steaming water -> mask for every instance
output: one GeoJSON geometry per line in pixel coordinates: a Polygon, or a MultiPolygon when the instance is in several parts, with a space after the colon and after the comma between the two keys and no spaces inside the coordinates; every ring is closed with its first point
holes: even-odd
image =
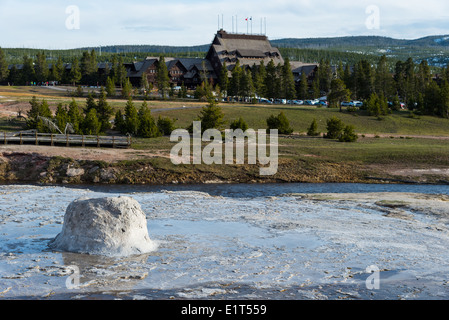
{"type": "Polygon", "coordinates": [[[361,299],[419,299],[424,298],[449,299],[449,251],[449,235],[447,227],[435,216],[412,212],[408,212],[414,219],[408,220],[386,217],[383,209],[374,204],[346,201],[314,201],[286,195],[290,193],[343,192],[374,192],[389,191],[449,194],[449,186],[358,185],[354,184],[275,184],[271,185],[222,185],[143,187],[118,186],[110,187],[80,187],[13,185],[0,186],[0,299],[80,299],[87,298],[108,299],[113,298],[134,299],[185,298],[202,299],[336,299],[340,298],[361,299]],[[53,252],[47,248],[47,243],[61,231],[65,210],[69,203],[82,196],[97,197],[129,195],[139,202],[147,216],[149,236],[158,243],[158,250],[149,254],[124,258],[109,258],[69,253],[53,252]],[[368,289],[365,282],[371,275],[365,269],[373,264],[380,269],[380,289],[368,289]],[[71,266],[76,266],[80,270],[79,286],[71,289],[66,285],[74,275],[71,266]]]}

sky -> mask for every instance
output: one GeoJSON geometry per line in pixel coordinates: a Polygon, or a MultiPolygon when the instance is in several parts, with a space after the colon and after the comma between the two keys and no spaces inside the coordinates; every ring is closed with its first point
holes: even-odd
{"type": "Polygon", "coordinates": [[[222,27],[228,32],[251,33],[255,34],[266,33],[269,39],[375,35],[391,37],[399,39],[416,39],[424,36],[449,34],[449,0],[341,0],[337,1],[325,0],[196,0],[130,0],[124,1],[108,0],[47,0],[43,1],[19,0],[0,0],[0,47],[9,48],[69,49],[74,48],[132,44],[186,46],[209,44],[217,30],[222,27]],[[252,17],[252,23],[245,20],[252,17]]]}

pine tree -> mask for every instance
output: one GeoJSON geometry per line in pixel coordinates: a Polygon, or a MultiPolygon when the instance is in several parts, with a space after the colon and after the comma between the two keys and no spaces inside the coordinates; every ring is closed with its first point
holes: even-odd
{"type": "Polygon", "coordinates": [[[281,93],[283,98],[290,100],[296,98],[296,91],[294,77],[291,68],[290,62],[288,58],[288,56],[285,60],[283,67],[282,65],[281,82],[282,88],[281,93]]]}
{"type": "Polygon", "coordinates": [[[355,133],[355,129],[353,125],[346,125],[339,139],[340,142],[353,142],[357,141],[358,137],[359,136],[355,133]]]}
{"type": "Polygon", "coordinates": [[[320,135],[320,132],[318,132],[318,128],[317,123],[315,118],[314,118],[309,128],[308,127],[307,135],[310,136],[316,136],[320,135]]]}
{"type": "Polygon", "coordinates": [[[52,65],[52,68],[50,76],[49,75],[51,81],[55,81],[59,83],[63,80],[64,66],[63,62],[61,57],[59,56],[57,61],[56,63],[52,65]]]}
{"type": "Polygon", "coordinates": [[[47,128],[39,117],[44,117],[50,119],[52,118],[52,114],[47,101],[43,99],[40,104],[34,95],[31,101],[29,102],[31,106],[30,110],[28,110],[27,115],[27,120],[26,124],[28,129],[36,129],[40,132],[48,132],[47,128]]]}
{"type": "Polygon", "coordinates": [[[126,99],[130,99],[128,98],[132,97],[132,85],[129,79],[126,79],[121,92],[122,98],[126,99]]]}
{"type": "Polygon", "coordinates": [[[309,95],[309,89],[308,80],[305,72],[302,72],[301,74],[301,78],[298,90],[298,98],[302,100],[304,100],[308,99],[309,95]]]}
{"type": "Polygon", "coordinates": [[[109,77],[107,77],[106,84],[106,92],[108,97],[115,97],[116,91],[115,85],[113,79],[109,77]]]}
{"type": "Polygon", "coordinates": [[[277,129],[279,134],[286,134],[288,135],[292,133],[293,129],[291,128],[288,120],[284,113],[281,111],[277,116],[273,115],[270,116],[266,121],[268,126],[267,131],[268,131],[272,129],[277,129]]]}
{"type": "Polygon", "coordinates": [[[9,74],[8,66],[4,52],[0,46],[0,83],[1,83],[7,79],[9,74]]]}
{"type": "MultiPolygon", "coordinates": [[[[225,123],[224,118],[224,114],[221,107],[214,104],[210,104],[204,107],[203,107],[200,113],[198,121],[201,121],[201,128],[203,134],[206,129],[216,129],[220,130],[225,123]]],[[[188,129],[191,133],[193,130],[192,125],[188,129]]]]}
{"type": "Polygon", "coordinates": [[[125,122],[125,120],[122,112],[120,108],[116,113],[115,115],[114,122],[114,130],[116,130],[124,134],[128,133],[127,132],[125,122]]]}
{"type": "Polygon", "coordinates": [[[237,61],[231,73],[231,77],[229,85],[228,94],[228,95],[233,97],[235,96],[239,96],[241,92],[242,75],[243,71],[241,67],[239,61],[237,61]]]}
{"type": "Polygon", "coordinates": [[[162,133],[160,132],[158,127],[155,122],[153,116],[152,118],[151,112],[147,105],[146,101],[144,101],[139,109],[138,116],[139,120],[137,132],[140,137],[147,138],[151,138],[161,136],[162,133]]]}
{"type": "Polygon", "coordinates": [[[48,79],[49,69],[48,71],[48,66],[44,52],[38,52],[36,58],[34,65],[35,77],[36,81],[42,83],[47,81],[48,79]]]}
{"type": "Polygon", "coordinates": [[[221,69],[220,76],[220,86],[222,90],[225,94],[227,96],[228,89],[229,83],[228,69],[227,68],[226,62],[224,62],[221,69]]]}
{"type": "Polygon", "coordinates": [[[64,131],[68,122],[69,122],[69,118],[67,110],[62,104],[63,103],[59,103],[57,106],[57,109],[55,115],[55,123],[58,127],[61,132],[64,133],[64,131]]]}
{"type": "Polygon", "coordinates": [[[69,105],[68,114],[68,120],[71,124],[76,134],[81,134],[82,132],[81,124],[83,119],[78,105],[74,98],[72,98],[72,100],[69,105]]]}
{"type": "Polygon", "coordinates": [[[106,99],[106,93],[103,87],[101,87],[98,102],[97,100],[96,106],[97,116],[101,126],[100,132],[104,132],[109,129],[111,128],[111,126],[110,119],[113,114],[113,110],[111,106],[109,104],[106,99]]]}
{"type": "Polygon", "coordinates": [[[269,63],[267,65],[266,70],[265,85],[267,98],[275,98],[278,96],[277,87],[277,72],[276,67],[273,60],[271,59],[269,63]]]}
{"type": "Polygon", "coordinates": [[[79,59],[75,58],[72,63],[71,68],[69,75],[70,82],[75,86],[81,79],[82,77],[81,71],[78,60],[79,59]]]}
{"type": "Polygon", "coordinates": [[[238,117],[240,118],[235,120],[230,124],[230,129],[235,130],[240,129],[244,132],[248,129],[248,125],[244,120],[242,117],[238,117]]]}
{"type": "Polygon", "coordinates": [[[86,115],[82,123],[83,133],[87,135],[96,135],[100,134],[101,130],[101,125],[98,119],[96,110],[94,109],[90,109],[86,115]]]}
{"type": "Polygon", "coordinates": [[[172,131],[176,129],[175,124],[176,120],[171,119],[167,117],[163,117],[159,116],[157,122],[157,127],[159,131],[162,135],[170,135],[172,131]]]}
{"type": "Polygon", "coordinates": [[[384,54],[379,60],[375,73],[374,87],[377,94],[381,94],[387,97],[393,96],[393,79],[391,76],[386,56],[384,54]]]}
{"type": "Polygon", "coordinates": [[[33,59],[28,57],[29,56],[25,55],[23,57],[23,65],[21,73],[21,84],[24,85],[29,85],[30,83],[35,81],[35,74],[33,62],[33,59]]]}
{"type": "Polygon", "coordinates": [[[265,84],[266,74],[266,69],[263,61],[263,59],[258,67],[254,67],[255,71],[254,80],[254,84],[256,92],[259,97],[266,97],[266,88],[265,84]]]}
{"type": "Polygon", "coordinates": [[[164,56],[161,56],[158,63],[157,68],[156,79],[157,87],[164,100],[165,98],[170,84],[170,80],[167,67],[164,56]]]}
{"type": "Polygon", "coordinates": [[[339,107],[341,112],[341,102],[349,100],[350,95],[350,91],[346,87],[344,81],[340,79],[334,79],[333,81],[332,79],[330,91],[328,98],[331,105],[335,105],[339,107]]]}
{"type": "Polygon", "coordinates": [[[139,119],[136,107],[135,106],[131,97],[130,97],[125,107],[125,123],[126,133],[131,134],[129,135],[137,136],[138,132],[139,124],[139,119]]]}
{"type": "Polygon", "coordinates": [[[343,131],[344,127],[342,120],[334,116],[326,121],[327,132],[324,136],[324,138],[333,139],[339,139],[343,131]]]}

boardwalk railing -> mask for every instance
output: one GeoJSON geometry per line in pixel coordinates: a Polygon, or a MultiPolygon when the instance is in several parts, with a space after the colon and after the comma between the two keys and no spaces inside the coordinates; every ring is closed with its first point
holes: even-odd
{"type": "Polygon", "coordinates": [[[31,132],[21,132],[17,133],[5,132],[0,132],[0,144],[30,144],[39,145],[62,146],[70,147],[71,146],[86,146],[101,147],[124,148],[128,148],[131,144],[131,138],[128,136],[103,136],[89,135],[55,134],[31,132]]]}

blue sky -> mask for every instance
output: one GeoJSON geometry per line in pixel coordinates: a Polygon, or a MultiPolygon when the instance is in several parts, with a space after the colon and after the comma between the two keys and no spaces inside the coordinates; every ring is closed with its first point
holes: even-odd
{"type": "Polygon", "coordinates": [[[173,0],[169,1],[149,0],[108,1],[60,0],[33,1],[29,0],[0,0],[0,47],[22,47],[60,49],[120,44],[190,45],[209,44],[218,28],[218,16],[225,30],[232,31],[234,16],[234,32],[237,28],[240,34],[251,30],[251,25],[246,23],[245,18],[252,17],[252,33],[260,33],[261,19],[266,18],[267,24],[267,34],[270,39],[370,35],[378,35],[404,39],[413,39],[429,35],[449,34],[449,0],[428,0],[424,1],[408,0],[343,0],[339,1],[319,0],[278,0],[274,1],[258,0],[241,1],[233,0],[173,0]],[[74,7],[77,11],[67,10],[74,7]]]}

